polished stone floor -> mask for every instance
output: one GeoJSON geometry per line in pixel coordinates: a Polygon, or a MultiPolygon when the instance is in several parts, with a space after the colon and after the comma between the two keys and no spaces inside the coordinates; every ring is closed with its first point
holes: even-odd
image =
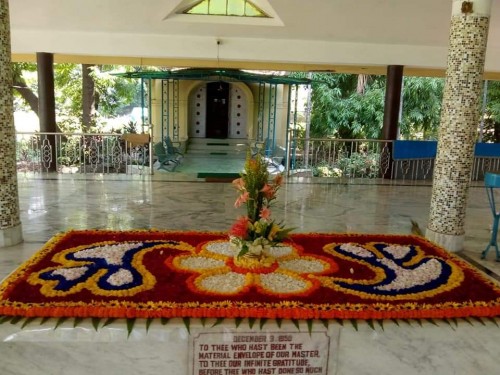
{"type": "MultiPolygon", "coordinates": [[[[226,231],[240,212],[232,206],[237,195],[230,183],[209,183],[197,178],[185,178],[180,174],[157,174],[153,176],[145,175],[102,176],[80,175],[65,176],[51,175],[36,177],[19,175],[19,193],[24,239],[24,243],[11,247],[0,249],[0,278],[5,277],[39,248],[56,233],[72,229],[104,228],[122,230],[136,228],[207,230],[226,231]]],[[[411,233],[411,220],[417,221],[424,231],[428,217],[431,187],[426,185],[392,183],[385,181],[352,181],[294,178],[287,181],[280,191],[274,210],[274,216],[282,219],[297,232],[411,233]]],[[[409,374],[491,374],[500,373],[499,349],[500,329],[490,322],[487,326],[476,323],[473,327],[463,323],[459,328],[447,327],[438,329],[429,323],[420,328],[387,326],[385,331],[373,331],[365,325],[359,327],[363,333],[342,331],[343,343],[338,349],[343,358],[335,357],[335,374],[365,374],[382,373],[380,369],[397,370],[409,374]],[[355,348],[366,340],[373,342],[375,352],[368,353],[355,348]],[[373,364],[356,362],[359,355],[366,356],[373,364]],[[386,359],[395,362],[383,364],[386,359]]],[[[50,355],[61,355],[70,347],[82,351],[82,355],[96,355],[96,367],[99,360],[95,352],[107,339],[94,337],[91,329],[72,332],[69,327],[63,339],[58,338],[57,351],[51,351],[44,343],[51,330],[45,332],[43,338],[24,338],[8,323],[0,332],[4,350],[0,363],[0,374],[83,374],[87,370],[69,372],[63,365],[48,372],[27,357],[50,362],[50,355]],[[92,352],[87,353],[84,341],[101,341],[92,352]],[[26,368],[16,367],[22,359],[30,363],[26,368]],[[2,362],[8,363],[2,372],[2,362]]],[[[494,261],[494,249],[489,253],[487,259],[481,260],[479,255],[489,241],[492,220],[484,188],[479,183],[470,189],[467,213],[465,249],[461,254],[495,279],[500,280],[500,263],[494,261]]],[[[118,350],[126,350],[127,344],[139,353],[140,341],[116,342],[116,337],[111,340],[118,350]]],[[[147,362],[150,348],[159,347],[150,336],[143,344],[144,354],[140,361],[147,362]]],[[[175,375],[187,374],[184,369],[163,372],[175,375]]],[[[137,373],[118,368],[117,374],[137,373]]],[[[74,355],[73,361],[83,361],[80,357],[74,355]]]]}
{"type": "MultiPolygon", "coordinates": [[[[89,229],[93,228],[122,230],[136,228],[212,230],[226,231],[240,212],[232,206],[237,194],[230,183],[208,183],[201,179],[179,174],[158,173],[153,176],[145,175],[73,175],[19,176],[19,196],[24,237],[25,243],[0,250],[0,276],[3,277],[56,233],[72,229],[89,229]]],[[[411,233],[411,220],[415,220],[425,232],[432,188],[428,185],[391,183],[379,180],[353,180],[290,178],[280,191],[274,210],[274,217],[280,218],[300,232],[411,233]]],[[[494,249],[490,251],[486,260],[480,260],[480,254],[489,241],[492,219],[484,188],[478,183],[470,188],[466,222],[465,256],[500,275],[500,263],[494,261],[494,249]]]]}

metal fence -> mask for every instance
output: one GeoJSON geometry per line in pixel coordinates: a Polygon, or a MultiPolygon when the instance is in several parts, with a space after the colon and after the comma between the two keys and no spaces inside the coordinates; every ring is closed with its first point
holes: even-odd
{"type": "Polygon", "coordinates": [[[382,176],[390,171],[391,165],[391,141],[374,140],[344,139],[322,139],[318,138],[302,139],[296,139],[291,140],[289,149],[290,160],[288,164],[290,175],[300,173],[305,174],[309,173],[313,177],[336,177],[359,178],[377,178],[382,176]]]}
{"type": "Polygon", "coordinates": [[[17,132],[16,137],[17,168],[18,172],[31,172],[38,173],[45,172],[94,174],[99,173],[141,174],[148,173],[150,161],[149,152],[149,144],[135,145],[125,141],[120,134],[104,134],[98,133],[94,134],[72,133],[39,133],[17,132]]]}
{"type": "MultiPolygon", "coordinates": [[[[122,134],[47,133],[17,132],[17,172],[32,172],[37,173],[46,172],[92,174],[100,173],[107,174],[152,174],[153,156],[150,152],[150,143],[140,144],[125,140],[122,134]]],[[[358,139],[293,138],[290,142],[288,152],[282,159],[290,176],[297,175],[310,177],[377,178],[383,177],[398,180],[424,180],[431,181],[433,176],[434,158],[406,159],[393,159],[393,142],[384,140],[358,139]]],[[[474,158],[471,180],[482,180],[486,171],[500,170],[500,157],[481,157],[474,158]]]]}
{"type": "MultiPolygon", "coordinates": [[[[393,151],[393,141],[364,139],[349,139],[293,138],[289,144],[289,159],[287,163],[289,175],[299,175],[313,177],[342,177],[351,179],[356,178],[379,178],[383,177],[395,180],[432,181],[435,158],[420,158],[394,159],[393,151]]],[[[500,170],[500,155],[487,157],[474,157],[470,181],[483,180],[485,171],[500,170]]]]}

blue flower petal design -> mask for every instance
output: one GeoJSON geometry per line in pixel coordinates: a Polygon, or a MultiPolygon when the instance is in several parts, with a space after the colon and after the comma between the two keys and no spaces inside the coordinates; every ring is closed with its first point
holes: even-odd
{"type": "Polygon", "coordinates": [[[125,243],[121,242],[116,244],[96,246],[90,246],[67,254],[65,258],[69,261],[78,262],[82,262],[82,266],[70,267],[59,267],[50,271],[41,272],[38,277],[43,280],[54,280],[58,282],[54,289],[57,291],[69,291],[78,284],[85,282],[101,270],[105,270],[104,274],[97,279],[97,286],[104,290],[125,290],[142,285],[143,281],[142,275],[133,267],[132,262],[135,255],[140,252],[159,244],[159,242],[150,242],[146,243],[138,242],[129,242],[125,243]]]}
{"type": "Polygon", "coordinates": [[[384,296],[401,296],[431,291],[448,284],[454,269],[443,259],[429,256],[407,265],[411,261],[418,256],[418,250],[413,246],[395,246],[379,243],[373,246],[378,252],[382,253],[383,257],[377,256],[376,252],[372,251],[369,246],[364,246],[356,244],[343,244],[335,246],[333,250],[345,258],[350,258],[382,270],[385,277],[382,281],[370,283],[365,280],[333,280],[333,284],[347,291],[361,292],[375,297],[384,296]]]}

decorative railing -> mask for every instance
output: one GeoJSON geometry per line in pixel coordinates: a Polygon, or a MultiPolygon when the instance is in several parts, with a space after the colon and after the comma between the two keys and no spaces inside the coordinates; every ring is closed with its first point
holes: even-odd
{"type": "MultiPolygon", "coordinates": [[[[383,177],[395,180],[423,180],[432,181],[437,145],[436,141],[398,141],[355,139],[347,139],[293,138],[289,144],[289,161],[287,161],[289,175],[298,175],[318,177],[371,178],[379,178],[383,177]]],[[[471,180],[482,180],[486,171],[500,170],[500,144],[478,143],[475,148],[471,180]]]]}
{"type": "Polygon", "coordinates": [[[143,144],[136,144],[125,141],[121,134],[107,134],[97,133],[93,134],[73,133],[39,133],[17,132],[16,136],[17,144],[17,172],[35,172],[80,173],[85,174],[106,173],[141,174],[146,172],[150,163],[149,152],[149,143],[143,144]]]}
{"type": "MultiPolygon", "coordinates": [[[[293,176],[359,178],[382,178],[400,180],[432,180],[437,145],[436,141],[397,141],[357,139],[292,138],[289,143],[288,154],[282,149],[275,148],[275,152],[281,151],[280,159],[287,168],[287,173],[293,176]]],[[[19,172],[47,172],[93,174],[97,173],[112,174],[150,174],[154,156],[150,154],[149,136],[145,134],[120,134],[46,133],[37,133],[17,132],[17,168],[19,172]]],[[[482,180],[486,171],[500,170],[500,144],[478,143],[475,149],[471,180],[482,180]]]]}
{"type": "Polygon", "coordinates": [[[319,138],[301,139],[297,138],[291,140],[289,147],[289,157],[288,168],[290,175],[299,174],[308,174],[313,177],[336,177],[359,178],[377,178],[391,172],[391,156],[392,142],[382,140],[338,139],[323,139],[319,138]]]}

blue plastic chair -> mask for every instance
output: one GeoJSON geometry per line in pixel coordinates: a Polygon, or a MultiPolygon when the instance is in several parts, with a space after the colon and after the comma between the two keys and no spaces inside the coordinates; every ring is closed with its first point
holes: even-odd
{"type": "Polygon", "coordinates": [[[491,246],[494,246],[496,251],[496,261],[500,261],[500,253],[497,242],[497,236],[499,227],[500,213],[496,209],[495,199],[494,194],[494,189],[500,187],[500,173],[491,173],[489,172],[485,174],[484,182],[485,180],[485,186],[489,202],[493,217],[493,225],[491,238],[489,243],[485,250],[482,253],[481,257],[483,260],[486,256],[491,246]]]}

